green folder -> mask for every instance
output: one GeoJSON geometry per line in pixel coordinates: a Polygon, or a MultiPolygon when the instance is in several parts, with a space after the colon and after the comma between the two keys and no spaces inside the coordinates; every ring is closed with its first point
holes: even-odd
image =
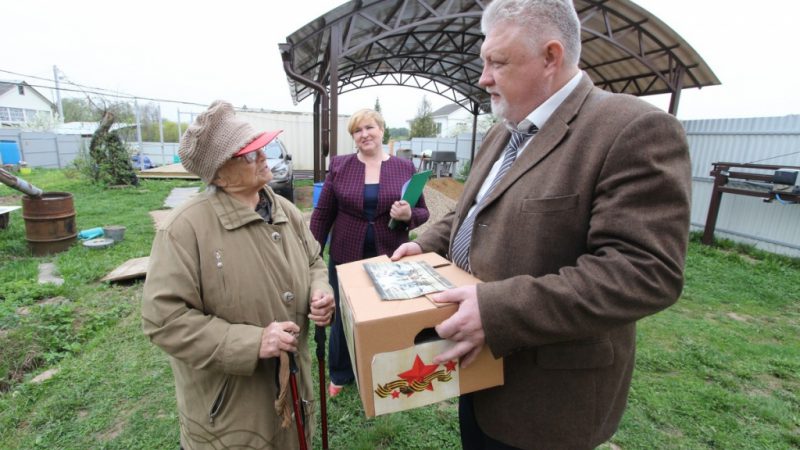
{"type": "MultiPolygon", "coordinates": [[[[414,174],[404,185],[401,194],[402,199],[409,203],[412,209],[415,207],[423,191],[423,189],[432,172],[429,170],[414,174]]],[[[391,219],[388,225],[390,229],[395,229],[399,223],[393,219],[391,219]]]]}

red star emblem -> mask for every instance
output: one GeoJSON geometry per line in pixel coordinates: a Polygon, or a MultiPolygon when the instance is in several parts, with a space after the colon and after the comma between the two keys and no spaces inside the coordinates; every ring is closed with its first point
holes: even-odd
{"type": "Polygon", "coordinates": [[[400,393],[399,391],[395,390],[391,393],[392,398],[398,398],[400,393]]]}
{"type": "MultiPolygon", "coordinates": [[[[438,365],[425,365],[419,356],[417,354],[413,366],[410,370],[398,374],[398,377],[402,378],[410,385],[414,382],[424,382],[424,378],[432,373],[437,369],[438,365]]],[[[428,384],[426,388],[428,390],[433,390],[432,384],[428,384]]]]}
{"type": "Polygon", "coordinates": [[[445,363],[445,367],[448,372],[451,372],[456,370],[457,361],[453,360],[452,360],[445,363]]]}

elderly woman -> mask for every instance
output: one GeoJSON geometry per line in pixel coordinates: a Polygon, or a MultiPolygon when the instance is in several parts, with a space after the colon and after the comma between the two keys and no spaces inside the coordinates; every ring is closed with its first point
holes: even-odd
{"type": "MultiPolygon", "coordinates": [[[[423,196],[414,207],[400,198],[404,183],[409,180],[416,170],[410,161],[385,154],[382,147],[385,125],[384,119],[379,112],[369,109],[362,109],[353,114],[349,120],[348,129],[357,147],[357,153],[334,157],[317,204],[312,214],[310,229],[317,240],[323,247],[332,228],[329,253],[329,280],[334,289],[337,310],[339,306],[338,280],[335,265],[380,255],[391,255],[399,245],[409,240],[409,231],[427,221],[429,214],[423,196]],[[391,218],[402,224],[391,230],[388,225],[391,218]]],[[[330,377],[329,394],[332,398],[338,395],[344,385],[352,383],[354,376],[341,322],[341,315],[337,314],[331,329],[329,345],[330,355],[328,360],[330,377]]]]}
{"type": "MultiPolygon", "coordinates": [[[[309,319],[319,325],[328,325],[335,306],[318,245],[296,207],[266,186],[272,176],[262,149],[280,132],[259,132],[235,117],[232,105],[218,100],[197,118],[181,139],[179,153],[184,167],[208,184],[208,189],[175,210],[154,238],[142,304],[143,327],[146,335],[169,355],[176,384],[181,444],[184,449],[250,448],[257,449],[298,449],[298,436],[293,423],[283,428],[275,404],[279,394],[278,373],[281,352],[294,352],[299,371],[297,378],[307,424],[313,423],[313,395],[308,337],[309,319]]],[[[306,426],[307,442],[311,440],[314,427],[306,426]]]]}

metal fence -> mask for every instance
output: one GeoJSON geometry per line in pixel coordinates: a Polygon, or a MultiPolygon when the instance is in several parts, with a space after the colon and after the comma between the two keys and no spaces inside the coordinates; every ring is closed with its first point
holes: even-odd
{"type": "Polygon", "coordinates": [[[0,140],[11,144],[18,153],[15,158],[25,162],[29,167],[60,168],[65,168],[83,151],[88,150],[88,139],[75,135],[65,135],[41,132],[29,132],[11,128],[0,128],[0,140]]]}
{"type": "MultiPolygon", "coordinates": [[[[716,119],[684,121],[692,160],[693,182],[691,224],[693,229],[701,229],[705,226],[713,185],[713,178],[710,174],[713,162],[758,163],[780,165],[800,166],[800,115],[779,117],[728,119],[716,119]]],[[[722,198],[715,235],[746,243],[771,252],[800,258],[800,204],[765,203],[759,198],[725,194],[722,198]]]]}
{"type": "MultiPolygon", "coordinates": [[[[715,161],[800,166],[800,115],[780,117],[694,120],[683,122],[689,143],[692,166],[693,183],[691,225],[693,229],[702,229],[705,223],[712,190],[713,179],[709,174],[715,161]]],[[[717,222],[716,235],[751,244],[771,252],[800,257],[800,204],[765,203],[757,198],[724,194],[717,222]]],[[[32,167],[66,168],[79,154],[88,150],[89,137],[21,131],[17,129],[0,129],[0,141],[17,143],[20,159],[32,167]]],[[[421,154],[427,151],[456,151],[459,162],[454,173],[458,173],[471,156],[471,134],[466,134],[453,138],[415,138],[409,141],[394,142],[394,150],[411,149],[414,154],[421,154]]],[[[293,145],[289,146],[294,157],[296,170],[309,170],[313,153],[310,140],[302,136],[310,135],[310,122],[301,116],[279,116],[283,123],[269,123],[292,131],[281,137],[293,145]],[[287,118],[300,123],[287,125],[287,118]]],[[[170,164],[176,161],[177,143],[143,143],[142,151],[157,165],[170,164]]],[[[339,154],[352,153],[352,140],[340,124],[339,154]]],[[[478,134],[476,146],[477,153],[483,138],[478,134]]],[[[134,141],[130,147],[135,150],[137,146],[134,141]]]]}
{"type": "MultiPolygon", "coordinates": [[[[470,161],[472,154],[472,134],[463,134],[453,138],[413,138],[409,141],[398,141],[394,143],[394,148],[395,152],[401,149],[411,149],[413,154],[418,155],[435,151],[455,151],[458,161],[452,173],[459,174],[464,165],[470,161]]],[[[475,151],[476,155],[481,145],[483,138],[482,134],[476,135],[475,151]]],[[[384,146],[386,150],[389,147],[384,146]]]]}
{"type": "MultiPolygon", "coordinates": [[[[800,166],[800,114],[791,116],[735,119],[714,119],[683,121],[689,144],[693,178],[692,191],[691,228],[698,230],[704,229],[714,181],[710,174],[713,162],[762,163],[766,164],[800,166]]],[[[717,236],[752,245],[768,251],[800,258],[800,204],[765,203],[758,198],[724,194],[717,222],[716,231],[717,236]]],[[[457,138],[438,139],[434,138],[415,138],[410,141],[395,142],[395,149],[410,148],[415,155],[425,150],[456,150],[460,166],[470,158],[471,135],[464,135],[457,138]]],[[[479,134],[476,150],[480,147],[483,138],[479,134]]]]}

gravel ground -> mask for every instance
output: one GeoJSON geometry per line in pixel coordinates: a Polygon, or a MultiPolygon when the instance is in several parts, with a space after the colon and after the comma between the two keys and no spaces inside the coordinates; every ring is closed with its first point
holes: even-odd
{"type": "Polygon", "coordinates": [[[430,217],[428,221],[416,229],[412,230],[418,236],[422,234],[431,224],[435,223],[440,219],[448,212],[454,209],[457,201],[449,197],[432,188],[426,186],[423,192],[428,209],[430,213],[430,217]]]}

